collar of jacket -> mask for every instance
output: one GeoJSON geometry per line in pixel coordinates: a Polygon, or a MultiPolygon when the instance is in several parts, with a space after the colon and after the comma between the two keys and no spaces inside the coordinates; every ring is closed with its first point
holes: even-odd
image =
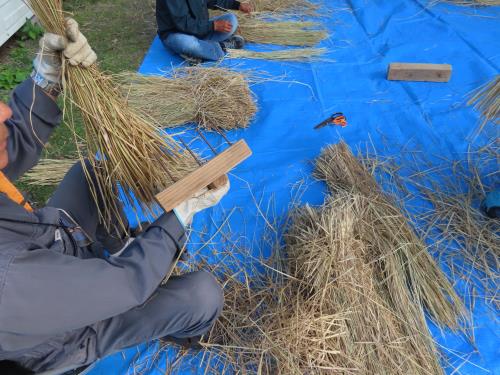
{"type": "Polygon", "coordinates": [[[6,195],[11,200],[25,208],[27,211],[32,212],[33,210],[31,206],[22,194],[9,179],[5,176],[3,172],[0,171],[0,192],[6,195]]]}

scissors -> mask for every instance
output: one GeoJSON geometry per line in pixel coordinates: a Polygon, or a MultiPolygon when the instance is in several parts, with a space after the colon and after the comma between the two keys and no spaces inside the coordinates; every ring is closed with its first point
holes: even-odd
{"type": "Polygon", "coordinates": [[[343,113],[339,112],[337,112],[330,116],[330,117],[314,127],[315,131],[316,130],[320,129],[328,125],[337,125],[342,127],[346,127],[348,125],[347,120],[343,113]]]}

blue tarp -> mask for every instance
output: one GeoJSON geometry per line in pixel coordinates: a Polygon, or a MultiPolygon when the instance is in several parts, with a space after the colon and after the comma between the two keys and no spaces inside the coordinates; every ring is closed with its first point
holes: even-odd
{"type": "MultiPolygon", "coordinates": [[[[398,156],[398,145],[414,144],[426,153],[454,160],[463,160],[478,121],[478,114],[464,104],[469,93],[499,73],[500,47],[499,7],[471,8],[444,3],[433,6],[423,0],[330,0],[324,2],[320,20],[329,30],[331,37],[320,44],[329,50],[323,61],[296,63],[255,60],[226,60],[221,64],[238,69],[250,69],[266,72],[275,79],[252,86],[260,109],[249,129],[228,133],[231,140],[245,139],[253,151],[253,156],[233,171],[231,177],[232,189],[219,207],[198,215],[195,220],[194,231],[205,233],[204,238],[209,238],[231,213],[229,220],[232,236],[256,251],[264,246],[261,239],[268,229],[263,216],[279,218],[286,214],[293,199],[318,205],[324,201],[325,187],[311,180],[311,162],[325,145],[336,143],[342,137],[353,149],[369,141],[380,155],[398,156]],[[423,83],[386,81],[387,66],[392,62],[448,63],[454,65],[450,83],[423,83]],[[312,129],[315,124],[339,110],[348,117],[349,126],[345,128],[328,127],[318,131],[312,129]],[[297,196],[297,184],[300,180],[307,189],[297,196]]],[[[476,347],[471,346],[461,337],[431,329],[445,353],[462,374],[500,374],[498,311],[489,310],[478,298],[474,311],[476,347]]],[[[93,375],[104,374],[132,374],[140,369],[142,374],[165,374],[166,353],[155,354],[159,345],[153,342],[121,352],[100,361],[89,373],[93,375]]],[[[165,50],[159,40],[155,39],[140,69],[141,73],[156,74],[181,64],[181,60],[165,50]]],[[[214,144],[223,145],[224,141],[217,135],[208,135],[214,144]]],[[[194,252],[201,242],[194,237],[189,249],[194,252]]],[[[265,50],[270,46],[248,45],[248,49],[265,50]]],[[[204,372],[193,365],[185,373],[204,372]]],[[[473,141],[478,145],[487,140],[481,135],[473,141]]],[[[219,243],[216,236],[209,244],[216,247],[219,243]]]]}

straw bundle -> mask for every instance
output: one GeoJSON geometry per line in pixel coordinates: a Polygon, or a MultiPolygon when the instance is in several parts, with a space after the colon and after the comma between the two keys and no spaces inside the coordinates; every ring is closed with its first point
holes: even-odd
{"type": "Polygon", "coordinates": [[[311,2],[307,0],[251,0],[247,2],[250,2],[253,6],[254,10],[257,12],[293,13],[306,14],[311,14],[315,12],[319,7],[318,5],[311,2]]]}
{"type": "Polygon", "coordinates": [[[68,171],[78,160],[72,159],[41,159],[38,164],[22,176],[21,181],[28,184],[46,186],[57,185],[64,177],[68,171]]]}
{"type": "MultiPolygon", "coordinates": [[[[443,325],[455,330],[460,328],[461,322],[465,316],[465,309],[460,299],[453,288],[428,252],[426,247],[410,226],[406,217],[391,198],[382,192],[373,178],[361,165],[351,152],[346,144],[342,142],[324,150],[317,162],[316,177],[326,182],[330,190],[334,193],[345,191],[357,192],[369,199],[371,209],[366,211],[365,215],[366,227],[359,234],[362,240],[369,245],[375,257],[387,255],[384,266],[386,281],[389,286],[389,295],[393,298],[404,296],[404,289],[409,288],[411,293],[409,297],[413,303],[419,306],[425,306],[433,318],[438,324],[443,325]]],[[[410,312],[405,310],[409,305],[409,301],[399,300],[393,300],[394,306],[399,309],[402,316],[411,316],[410,312]]]]}
{"type": "Polygon", "coordinates": [[[257,110],[246,77],[240,73],[221,68],[205,68],[194,67],[190,68],[175,69],[171,77],[153,76],[147,76],[135,73],[122,73],[118,78],[122,85],[122,91],[131,107],[143,111],[165,127],[173,127],[192,122],[196,123],[202,128],[209,130],[228,130],[247,127],[257,110]]]}
{"type": "Polygon", "coordinates": [[[238,16],[239,22],[239,33],[246,41],[255,43],[272,44],[296,46],[314,46],[328,36],[327,32],[321,28],[319,22],[305,21],[270,21],[265,19],[265,17],[256,17],[249,15],[238,16]]]}
{"type": "MultiPolygon", "coordinates": [[[[87,178],[95,200],[101,195],[104,202],[104,208],[99,214],[105,224],[111,223],[114,217],[120,217],[121,208],[117,200],[117,183],[123,190],[124,201],[132,202],[134,197],[143,204],[143,209],[151,215],[155,193],[177,180],[196,168],[196,163],[188,153],[177,145],[172,138],[160,132],[159,128],[140,114],[131,110],[111,79],[101,72],[96,65],[86,69],[65,64],[64,87],[66,103],[70,105],[69,121],[74,117],[72,112],[75,107],[81,111],[85,126],[86,147],[88,152],[87,157],[95,171],[97,183],[94,185],[86,169],[87,178]],[[98,153],[99,160],[95,159],[98,153]]],[[[65,33],[65,23],[61,0],[26,0],[46,31],[61,35],[65,33]]]]}
{"type": "Polygon", "coordinates": [[[287,236],[287,250],[292,266],[292,274],[305,281],[306,291],[325,314],[345,312],[346,334],[339,337],[339,342],[328,345],[328,351],[335,353],[329,359],[344,373],[378,374],[437,374],[443,372],[439,363],[437,350],[427,328],[422,306],[413,299],[406,283],[404,260],[399,257],[394,248],[378,249],[373,242],[373,233],[382,217],[372,215],[378,208],[372,199],[357,193],[339,190],[334,199],[329,199],[322,208],[313,209],[307,206],[295,212],[293,221],[287,236]],[[404,307],[398,303],[406,303],[404,307]]]}
{"type": "Polygon", "coordinates": [[[286,259],[278,254],[281,260],[267,265],[268,272],[262,274],[248,269],[250,257],[232,252],[224,255],[225,261],[234,257],[239,265],[220,272],[220,265],[214,267],[224,288],[225,304],[222,315],[206,339],[205,361],[216,373],[302,374],[306,373],[323,374],[339,373],[346,374],[443,374],[439,361],[439,353],[428,331],[422,306],[416,304],[404,282],[402,264],[398,270],[391,269],[390,262],[398,263],[390,249],[383,254],[374,254],[371,244],[359,239],[359,232],[364,232],[373,219],[369,214],[373,201],[361,194],[343,191],[319,208],[303,207],[294,212],[291,226],[287,234],[286,259]],[[407,304],[403,309],[395,304],[403,302],[407,304]],[[398,273],[393,278],[391,272],[398,273]],[[284,263],[289,266],[280,267],[284,263]]]}
{"type": "MultiPolygon", "coordinates": [[[[439,164],[431,163],[419,152],[412,152],[405,164],[407,177],[403,177],[396,171],[392,174],[400,181],[402,193],[413,199],[424,200],[430,204],[419,204],[420,213],[418,220],[430,244],[441,260],[447,264],[454,279],[466,287],[471,298],[480,297],[493,306],[500,306],[498,295],[500,288],[500,223],[487,217],[481,210],[480,205],[488,191],[495,189],[499,177],[498,164],[499,160],[498,144],[496,140],[489,145],[479,150],[469,150],[468,160],[456,161],[445,161],[439,164]],[[426,169],[421,167],[426,165],[430,166],[426,169]]],[[[375,160],[376,168],[379,169],[380,161],[375,160]]]]}
{"type": "Polygon", "coordinates": [[[316,175],[326,181],[333,194],[320,208],[302,207],[293,211],[285,238],[286,248],[275,250],[273,259],[264,262],[264,273],[250,254],[240,254],[232,250],[223,254],[224,263],[209,267],[219,278],[224,289],[225,303],[222,315],[206,339],[205,363],[218,373],[300,374],[442,374],[439,352],[427,329],[425,308],[438,325],[458,329],[465,315],[465,309],[451,286],[427,252],[425,247],[413,232],[402,213],[380,189],[375,181],[357,161],[344,143],[324,150],[316,164],[316,175]]]}
{"type": "Polygon", "coordinates": [[[297,48],[295,49],[289,49],[270,51],[261,52],[242,49],[229,49],[227,57],[230,58],[263,59],[270,60],[293,61],[298,61],[316,59],[328,52],[326,48],[297,48]]]}
{"type": "MultiPolygon", "coordinates": [[[[473,105],[475,109],[481,113],[483,120],[478,131],[479,133],[489,120],[497,125],[500,124],[500,75],[498,75],[490,82],[480,88],[468,102],[469,105],[473,105]]],[[[499,1],[497,5],[500,5],[499,1]]]]}

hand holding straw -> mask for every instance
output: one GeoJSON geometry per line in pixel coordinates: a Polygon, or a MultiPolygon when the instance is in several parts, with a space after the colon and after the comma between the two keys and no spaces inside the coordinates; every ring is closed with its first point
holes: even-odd
{"type": "MultiPolygon", "coordinates": [[[[62,78],[68,121],[74,132],[76,141],[78,137],[74,128],[74,109],[78,107],[83,118],[87,152],[85,156],[80,153],[80,158],[88,158],[96,176],[95,184],[90,177],[90,172],[86,167],[85,172],[95,201],[102,199],[102,208],[99,213],[103,223],[109,226],[113,218],[120,217],[121,205],[117,199],[117,184],[123,190],[122,198],[125,203],[140,202],[141,208],[147,216],[153,216],[154,197],[157,192],[179,179],[196,168],[196,162],[172,138],[161,132],[160,128],[148,118],[131,110],[112,79],[100,71],[96,63],[86,68],[80,65],[74,66],[68,56],[62,56],[63,70],[62,78]]],[[[62,6],[62,0],[26,0],[47,32],[63,36],[76,33],[74,24],[67,24],[62,6]]],[[[126,229],[126,223],[120,222],[122,229],[126,229]]]]}

